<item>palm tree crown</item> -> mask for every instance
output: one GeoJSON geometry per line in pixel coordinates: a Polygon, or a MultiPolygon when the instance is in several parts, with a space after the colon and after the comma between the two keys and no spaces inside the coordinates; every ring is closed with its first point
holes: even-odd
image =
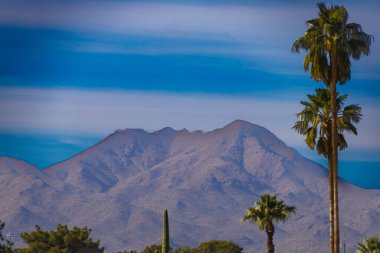
{"type": "Polygon", "coordinates": [[[363,243],[359,243],[358,246],[356,253],[380,253],[380,241],[378,237],[371,237],[366,239],[365,239],[363,243]]]}
{"type": "MultiPolygon", "coordinates": [[[[302,111],[297,114],[298,120],[293,127],[297,132],[305,136],[305,141],[309,148],[314,149],[317,143],[317,152],[327,157],[330,155],[331,147],[331,124],[332,118],[330,102],[330,90],[319,88],[321,89],[316,89],[316,94],[308,95],[309,101],[303,101],[299,102],[305,107],[302,111]]],[[[357,124],[361,119],[361,107],[355,104],[344,106],[344,102],[348,95],[339,95],[339,92],[336,99],[337,109],[338,146],[340,150],[347,148],[347,143],[343,134],[345,131],[357,135],[357,130],[354,124],[357,124]]]]}
{"type": "Polygon", "coordinates": [[[243,222],[248,220],[252,222],[257,224],[260,231],[264,231],[264,228],[267,235],[267,253],[274,253],[275,249],[275,246],[273,242],[273,237],[275,232],[275,228],[272,222],[285,221],[293,213],[295,213],[296,208],[292,206],[285,205],[283,201],[277,200],[277,194],[273,195],[267,194],[261,194],[261,201],[255,203],[255,206],[247,209],[247,213],[244,216],[242,220],[243,222]]]}
{"type": "Polygon", "coordinates": [[[292,206],[288,206],[284,204],[284,201],[280,200],[279,202],[277,199],[277,194],[273,195],[267,194],[261,194],[261,201],[255,203],[255,206],[247,209],[247,213],[243,217],[242,221],[246,221],[248,220],[252,222],[257,224],[260,231],[263,231],[266,225],[273,222],[284,221],[293,213],[295,213],[296,208],[292,206]]]}
{"type": "Polygon", "coordinates": [[[344,6],[333,5],[329,8],[323,3],[318,3],[317,5],[319,12],[319,16],[306,22],[308,28],[304,35],[295,41],[292,47],[292,52],[298,52],[302,49],[308,52],[304,60],[304,70],[308,71],[311,65],[310,73],[313,79],[317,81],[321,80],[328,85],[331,79],[331,71],[330,66],[332,54],[335,45],[337,60],[337,81],[342,85],[351,78],[350,57],[358,61],[362,55],[368,55],[370,52],[370,47],[373,37],[364,32],[360,24],[354,23],[347,23],[348,19],[348,13],[344,6]]]}

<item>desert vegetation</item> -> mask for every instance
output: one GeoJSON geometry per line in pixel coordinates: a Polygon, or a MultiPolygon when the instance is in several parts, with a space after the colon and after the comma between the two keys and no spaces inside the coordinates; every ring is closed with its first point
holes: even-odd
{"type": "MultiPolygon", "coordinates": [[[[194,247],[186,246],[182,246],[174,250],[172,249],[169,250],[170,253],[226,253],[242,253],[243,248],[240,247],[237,243],[229,241],[223,240],[211,240],[209,241],[200,243],[198,246],[194,247]]],[[[162,250],[162,245],[152,244],[154,245],[146,246],[142,252],[143,253],[162,253],[161,248],[162,250]]],[[[124,251],[127,252],[131,252],[129,251],[124,251]]]]}
{"type": "Polygon", "coordinates": [[[55,230],[49,231],[45,231],[41,229],[38,225],[35,226],[35,230],[31,232],[27,233],[22,233],[20,237],[28,246],[25,248],[17,249],[17,252],[22,253],[52,252],[62,253],[67,252],[76,252],[82,248],[89,249],[93,249],[94,252],[103,253],[105,248],[100,247],[100,240],[95,241],[90,237],[91,230],[86,227],[82,228],[76,227],[69,229],[67,225],[63,225],[59,224],[55,230]]]}
{"type": "Polygon", "coordinates": [[[358,60],[364,55],[369,55],[371,43],[374,37],[364,32],[360,24],[354,23],[347,23],[348,19],[348,13],[344,6],[332,5],[329,7],[322,3],[317,4],[319,12],[317,17],[306,22],[308,28],[303,36],[296,40],[292,47],[292,51],[297,53],[304,49],[307,53],[304,62],[304,70],[308,72],[310,67],[310,76],[317,82],[322,81],[330,92],[330,112],[331,116],[329,120],[329,139],[327,142],[328,151],[329,177],[330,201],[330,253],[339,253],[340,237],[339,225],[338,186],[338,153],[339,141],[341,144],[338,114],[339,108],[337,101],[338,94],[336,84],[344,84],[351,79],[351,59],[358,60]]]}
{"type": "Polygon", "coordinates": [[[358,245],[356,253],[380,253],[380,238],[378,237],[368,237],[370,238],[366,238],[362,243],[358,243],[358,245]]]}
{"type": "Polygon", "coordinates": [[[4,233],[3,235],[3,230],[5,225],[4,223],[0,221],[0,252],[3,253],[12,253],[13,251],[13,243],[8,239],[6,239],[4,233]]]}
{"type": "MultiPolygon", "coordinates": [[[[94,240],[90,235],[92,230],[84,226],[83,228],[75,227],[69,229],[67,225],[63,225],[59,224],[55,230],[49,231],[42,230],[37,224],[35,230],[31,232],[21,234],[21,238],[28,247],[22,248],[14,248],[11,240],[5,238],[3,231],[5,224],[0,221],[0,253],[78,253],[82,252],[101,253],[105,252],[105,248],[101,246],[100,240],[94,240]]],[[[261,200],[256,202],[254,206],[247,209],[242,221],[249,221],[257,225],[259,230],[267,232],[267,253],[275,253],[275,247],[273,241],[275,229],[274,223],[280,221],[285,222],[291,214],[295,213],[296,207],[286,205],[283,200],[277,200],[277,195],[272,195],[265,193],[261,195],[261,200]]],[[[181,246],[174,250],[170,245],[169,236],[169,219],[167,210],[165,210],[163,217],[163,237],[162,244],[154,244],[146,246],[140,253],[161,253],[165,252],[170,253],[242,253],[243,249],[237,243],[225,240],[212,240],[200,243],[197,247],[181,246]]],[[[370,237],[365,239],[362,243],[358,243],[357,253],[380,253],[380,239],[377,237],[370,237]]],[[[138,253],[135,249],[129,249],[116,252],[119,253],[138,253]]]]}
{"type": "Polygon", "coordinates": [[[274,223],[281,221],[283,222],[287,220],[290,215],[295,213],[296,209],[294,206],[289,206],[285,204],[283,200],[277,200],[277,195],[263,194],[261,196],[261,201],[256,202],[254,206],[247,209],[246,215],[243,217],[242,221],[249,221],[257,225],[259,230],[261,231],[265,230],[267,237],[267,253],[275,253],[275,246],[273,242],[273,237],[275,232],[275,228],[274,223]]]}

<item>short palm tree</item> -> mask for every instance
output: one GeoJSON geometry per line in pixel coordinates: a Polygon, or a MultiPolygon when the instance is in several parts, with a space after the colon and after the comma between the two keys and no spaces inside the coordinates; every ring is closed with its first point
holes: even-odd
{"type": "Polygon", "coordinates": [[[277,200],[277,194],[273,195],[267,194],[261,194],[261,201],[255,203],[253,207],[248,208],[246,213],[242,219],[243,222],[248,220],[253,223],[257,224],[260,231],[263,231],[264,229],[267,234],[267,253],[274,253],[275,249],[273,242],[273,238],[275,231],[274,222],[283,221],[284,223],[291,214],[295,213],[296,209],[295,207],[285,205],[283,200],[277,200]]]}
{"type": "MultiPolygon", "coordinates": [[[[309,101],[301,101],[301,103],[305,108],[297,114],[298,120],[293,127],[298,133],[305,136],[305,141],[310,149],[317,149],[318,154],[322,155],[328,159],[328,178],[330,205],[329,215],[330,217],[330,236],[331,246],[330,251],[333,251],[333,245],[334,239],[333,235],[334,209],[333,181],[331,161],[332,146],[331,141],[331,132],[332,116],[330,104],[331,104],[331,100],[330,91],[326,89],[316,89],[316,94],[308,95],[309,101]]],[[[343,133],[348,132],[357,135],[357,128],[353,125],[360,121],[361,117],[361,107],[357,105],[344,106],[344,102],[348,95],[341,95],[337,94],[336,102],[338,111],[337,115],[338,129],[338,146],[340,150],[347,148],[347,143],[343,133]]]]}
{"type": "Polygon", "coordinates": [[[358,246],[356,253],[380,253],[380,239],[377,237],[369,237],[362,242],[364,243],[359,243],[358,246]]]}
{"type": "Polygon", "coordinates": [[[344,6],[333,5],[329,8],[323,3],[317,3],[319,13],[317,18],[307,21],[308,28],[304,35],[295,41],[292,47],[292,52],[298,52],[302,49],[308,52],[304,60],[304,70],[308,71],[311,65],[310,73],[312,78],[318,81],[322,80],[330,89],[331,95],[331,110],[332,114],[331,127],[331,165],[333,181],[333,192],[334,196],[333,201],[333,207],[334,211],[333,224],[334,238],[331,242],[330,252],[339,253],[339,228],[338,185],[338,153],[337,106],[335,102],[336,95],[336,83],[343,84],[349,80],[351,76],[351,66],[350,59],[359,60],[362,55],[368,55],[370,52],[370,47],[373,37],[364,32],[360,24],[354,23],[347,23],[348,19],[348,13],[344,6]]]}

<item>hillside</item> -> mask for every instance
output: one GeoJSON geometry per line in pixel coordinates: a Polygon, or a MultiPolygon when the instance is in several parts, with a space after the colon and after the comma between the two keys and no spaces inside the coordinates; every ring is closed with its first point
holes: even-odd
{"type": "MultiPolygon", "coordinates": [[[[0,219],[6,222],[8,230],[17,233],[33,229],[34,223],[51,230],[58,223],[89,227],[93,229],[93,237],[100,239],[107,252],[133,248],[140,250],[147,244],[159,243],[161,239],[161,217],[163,208],[169,211],[172,246],[191,245],[210,239],[225,239],[239,242],[247,251],[263,252],[265,247],[265,235],[249,224],[240,224],[246,208],[252,205],[262,192],[275,192],[288,203],[297,207],[297,214],[286,223],[278,225],[275,237],[276,248],[280,248],[282,253],[299,252],[327,252],[329,240],[327,172],[323,167],[301,156],[265,128],[243,121],[237,120],[222,128],[207,132],[190,132],[184,129],[179,131],[167,128],[151,133],[138,129],[131,129],[115,132],[94,146],[67,160],[40,171],[25,162],[0,156],[0,219]]],[[[340,185],[341,237],[347,246],[347,252],[351,252],[362,238],[380,233],[380,190],[363,190],[341,180],[340,185]]]]}

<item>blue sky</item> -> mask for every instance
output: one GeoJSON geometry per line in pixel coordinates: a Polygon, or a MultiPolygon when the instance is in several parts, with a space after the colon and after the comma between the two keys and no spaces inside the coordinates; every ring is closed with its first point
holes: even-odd
{"type": "MultiPolygon", "coordinates": [[[[314,1],[214,1],[2,1],[0,16],[0,147],[0,155],[7,155],[27,160],[42,168],[69,157],[100,140],[117,129],[140,128],[152,131],[168,126],[178,129],[209,130],[220,127],[238,118],[266,127],[291,146],[310,158],[321,161],[317,155],[307,150],[301,137],[290,129],[296,120],[295,113],[301,109],[299,102],[323,84],[314,82],[303,70],[303,54],[292,54],[290,50],[292,43],[305,32],[305,21],[318,15],[314,1]]],[[[361,186],[380,188],[380,147],[378,126],[380,122],[380,44],[375,40],[371,48],[371,55],[352,63],[352,80],[338,90],[350,94],[348,103],[360,104],[363,108],[363,119],[359,125],[359,136],[348,137],[350,148],[341,153],[341,176],[361,186]]],[[[366,32],[380,38],[378,10],[380,6],[378,1],[334,1],[334,4],[344,4],[350,14],[349,22],[361,23],[366,32]]]]}

